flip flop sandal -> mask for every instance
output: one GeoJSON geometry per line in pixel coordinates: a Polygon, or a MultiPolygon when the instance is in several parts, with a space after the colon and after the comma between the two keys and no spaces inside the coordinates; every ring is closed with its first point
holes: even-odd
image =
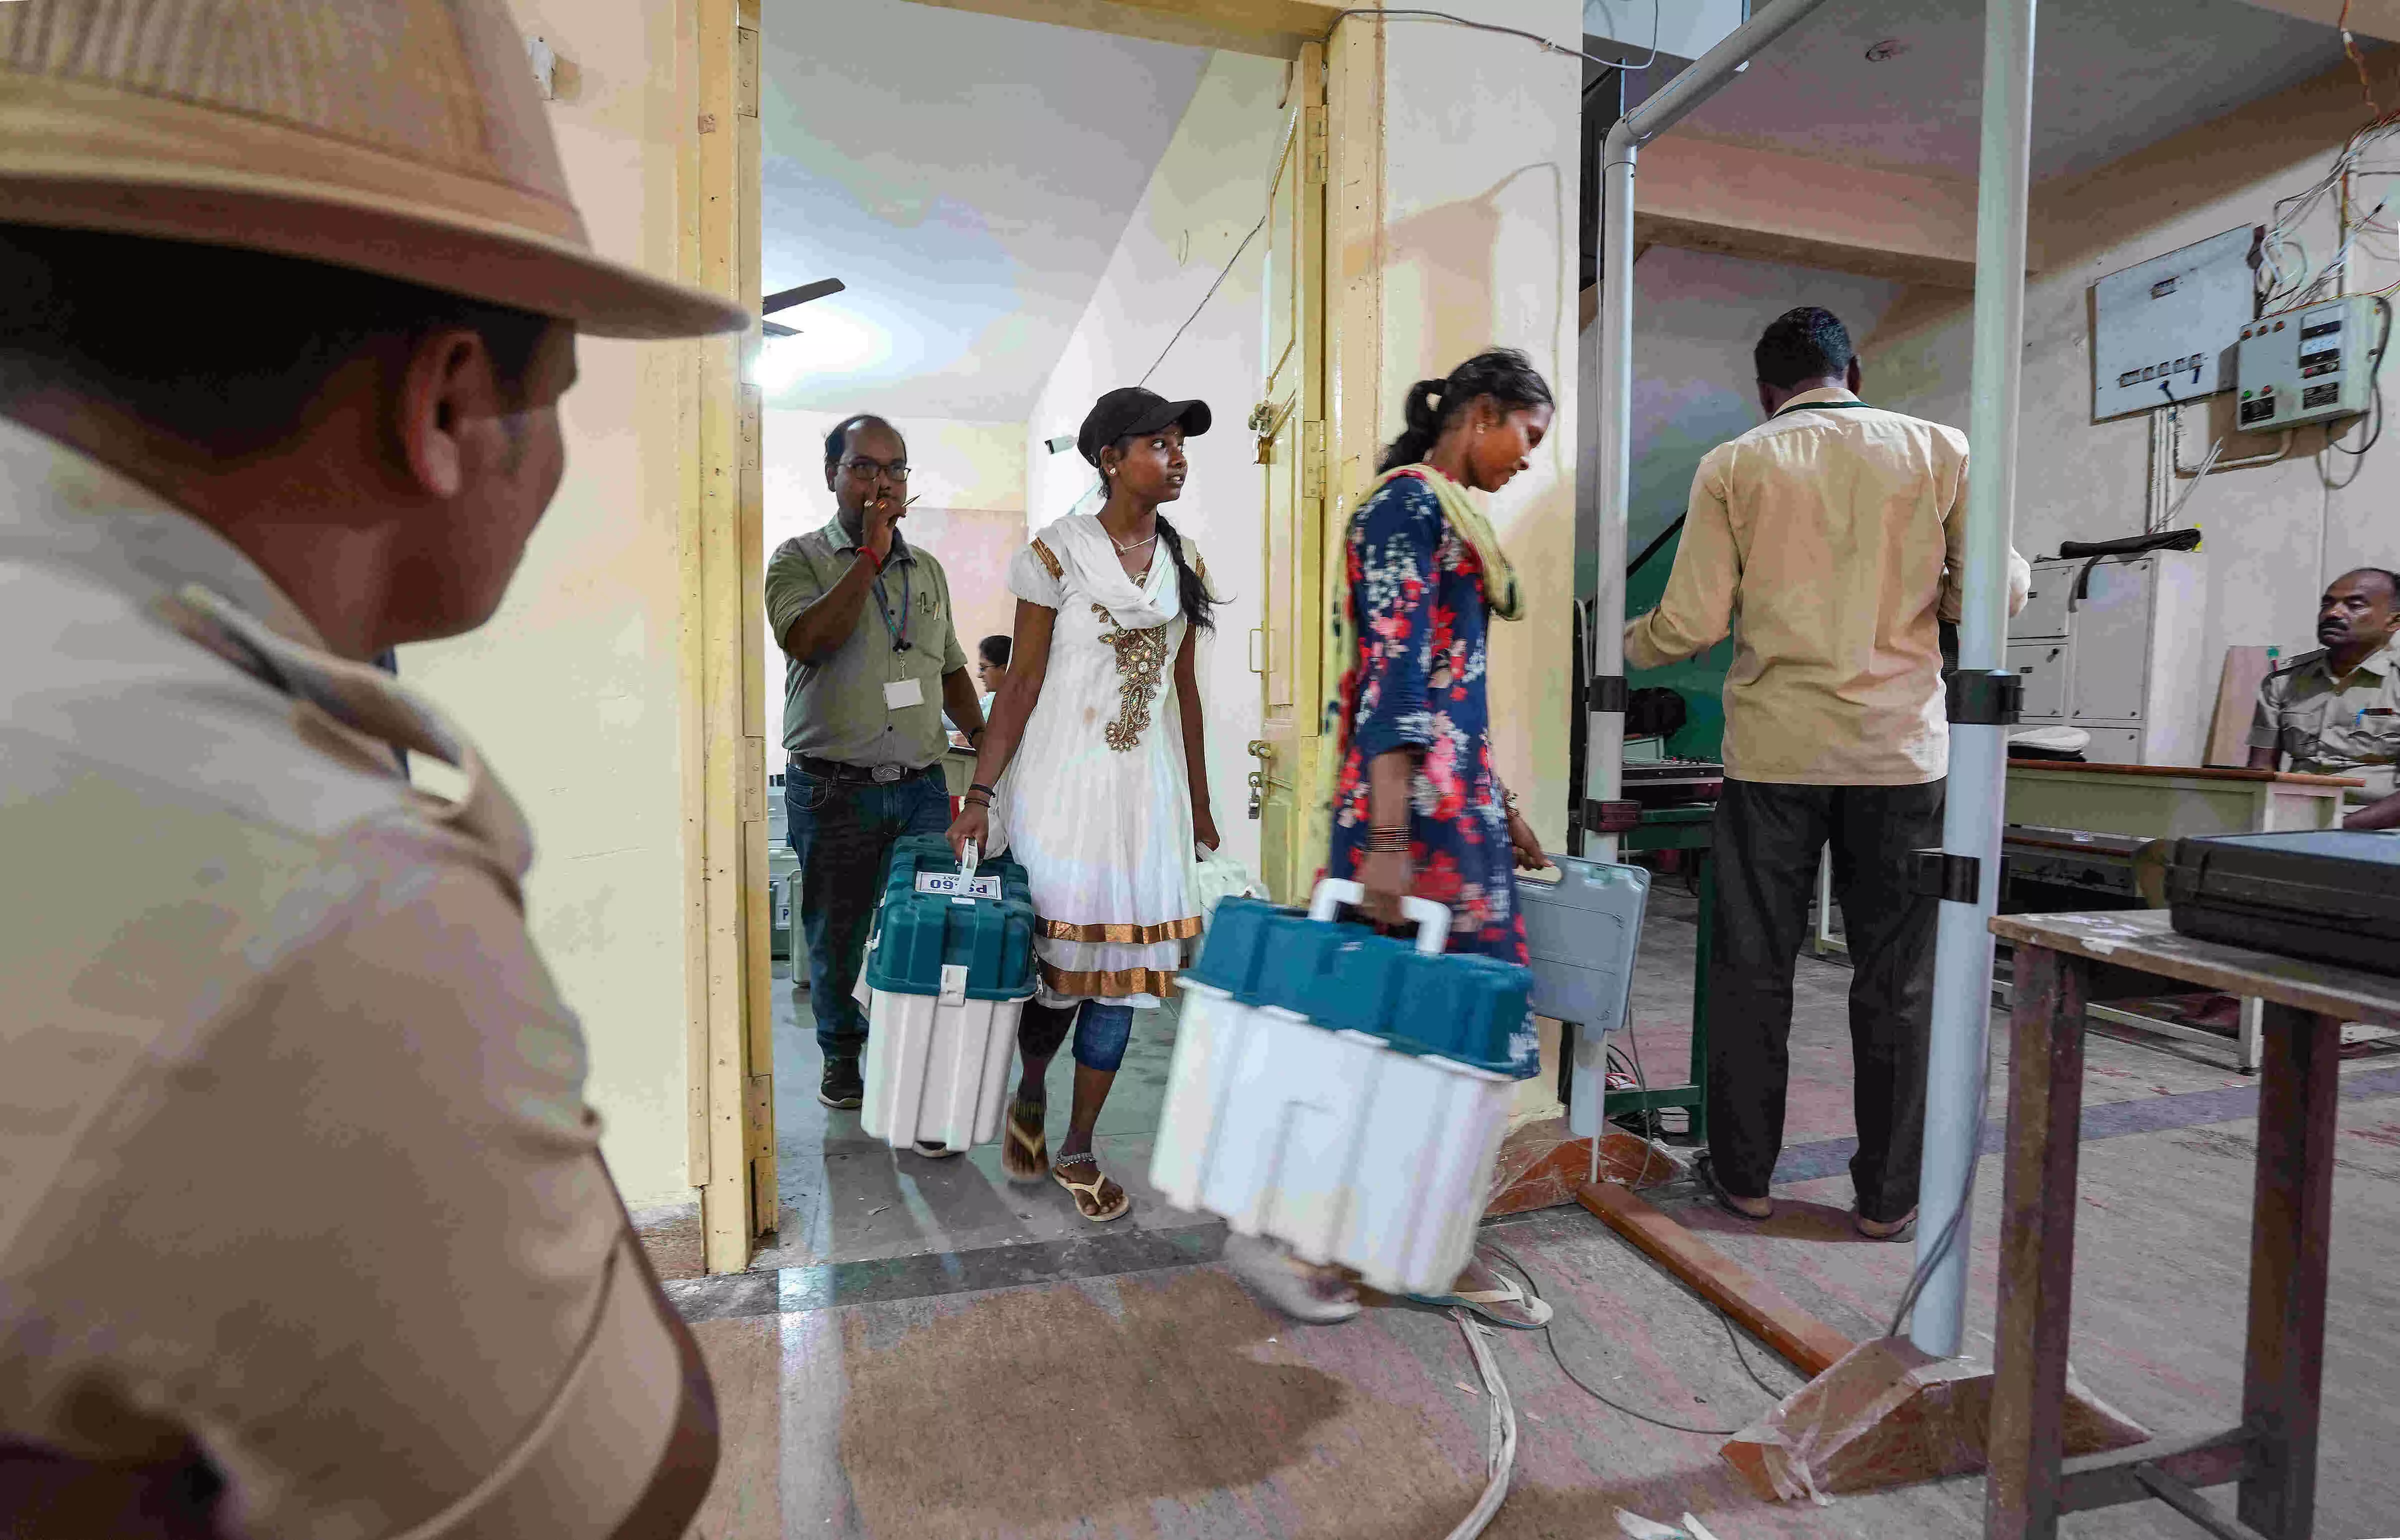
{"type": "Polygon", "coordinates": [[[1452,1293],[1439,1296],[1410,1296],[1416,1302],[1442,1308],[1465,1308],[1495,1326],[1522,1330],[1537,1330],[1547,1326],[1554,1314],[1547,1302],[1531,1297],[1512,1280],[1502,1277],[1499,1288],[1452,1293]],[[1521,1320],[1495,1314],[1495,1306],[1520,1306],[1530,1318],[1521,1320]]]}
{"type": "Polygon", "coordinates": [[[1040,1181],[1050,1169],[1046,1140],[1039,1117],[1040,1110],[1022,1102],[1012,1103],[1003,1129],[1002,1163],[1004,1175],[1013,1181],[1028,1183],[1040,1181]],[[1019,1120],[1019,1109],[1036,1111],[1036,1120],[1029,1130],[1019,1120]]]}
{"type": "Polygon", "coordinates": [[[1869,1222],[1861,1215],[1854,1215],[1854,1229],[1862,1238],[1881,1242],[1899,1242],[1912,1239],[1916,1229],[1916,1214],[1913,1211],[1886,1232],[1872,1232],[1863,1227],[1869,1222]]]}
{"type": "Polygon", "coordinates": [[[1763,1222],[1773,1217],[1772,1203],[1766,1214],[1752,1213],[1741,1207],[1732,1194],[1725,1188],[1715,1173],[1711,1157],[1704,1152],[1695,1157],[1693,1168],[1721,1207],[1739,1218],[1754,1223],[1763,1222]]]}
{"type": "Polygon", "coordinates": [[[1102,1193],[1111,1180],[1098,1171],[1097,1158],[1086,1152],[1051,1166],[1051,1178],[1072,1195],[1080,1215],[1093,1222],[1106,1222],[1121,1217],[1131,1208],[1131,1197],[1119,1186],[1114,1205],[1104,1205],[1102,1193]],[[1094,1177],[1090,1182],[1078,1182],[1065,1174],[1067,1165],[1087,1164],[1092,1166],[1094,1177]]]}

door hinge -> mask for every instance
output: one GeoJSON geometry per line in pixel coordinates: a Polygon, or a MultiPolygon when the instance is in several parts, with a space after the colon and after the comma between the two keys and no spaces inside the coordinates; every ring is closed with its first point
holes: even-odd
{"type": "Polygon", "coordinates": [[[1327,426],[1324,419],[1302,419],[1302,482],[1301,495],[1305,497],[1322,497],[1325,494],[1327,457],[1327,426]]]}
{"type": "Polygon", "coordinates": [[[736,112],[739,116],[757,118],[759,115],[760,89],[760,52],[759,33],[757,29],[737,27],[736,32],[737,57],[736,112]]]}
{"type": "Polygon", "coordinates": [[[1304,137],[1302,147],[1305,183],[1311,185],[1323,185],[1328,180],[1329,157],[1329,137],[1327,109],[1323,106],[1309,106],[1303,110],[1302,127],[1304,137]]]}

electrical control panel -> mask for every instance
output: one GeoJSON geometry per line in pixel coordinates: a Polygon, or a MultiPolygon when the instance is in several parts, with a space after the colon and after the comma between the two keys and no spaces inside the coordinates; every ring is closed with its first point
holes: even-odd
{"type": "Polygon", "coordinates": [[[2093,419],[2100,420],[2202,398],[2232,388],[2229,347],[2236,333],[2254,314],[2256,228],[2244,225],[2102,278],[2093,286],[2093,419]]]}
{"type": "Polygon", "coordinates": [[[2387,334],[2383,301],[2358,294],[2257,319],[2241,328],[2237,348],[2237,428],[2248,433],[2359,415],[2368,408],[2387,334]]]}

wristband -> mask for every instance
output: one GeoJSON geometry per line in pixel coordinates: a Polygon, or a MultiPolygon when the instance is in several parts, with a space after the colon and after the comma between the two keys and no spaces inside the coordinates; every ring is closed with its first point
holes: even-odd
{"type": "Polygon", "coordinates": [[[871,548],[862,543],[856,549],[872,566],[875,572],[880,576],[884,567],[884,562],[874,553],[871,548]]]}
{"type": "Polygon", "coordinates": [[[996,796],[996,788],[980,783],[973,783],[968,789],[968,793],[981,792],[989,796],[996,796]]]}
{"type": "Polygon", "coordinates": [[[1365,848],[1369,853],[1409,853],[1411,849],[1409,831],[1406,827],[1395,828],[1370,828],[1368,834],[1365,848]]]}

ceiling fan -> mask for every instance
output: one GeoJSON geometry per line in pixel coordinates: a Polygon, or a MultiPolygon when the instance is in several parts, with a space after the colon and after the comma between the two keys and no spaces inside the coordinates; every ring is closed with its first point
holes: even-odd
{"type": "MultiPolygon", "coordinates": [[[[839,279],[825,279],[764,296],[761,307],[762,317],[844,291],[845,285],[839,279]]],[[[798,335],[798,330],[762,319],[762,330],[767,336],[775,337],[798,335]]]]}

